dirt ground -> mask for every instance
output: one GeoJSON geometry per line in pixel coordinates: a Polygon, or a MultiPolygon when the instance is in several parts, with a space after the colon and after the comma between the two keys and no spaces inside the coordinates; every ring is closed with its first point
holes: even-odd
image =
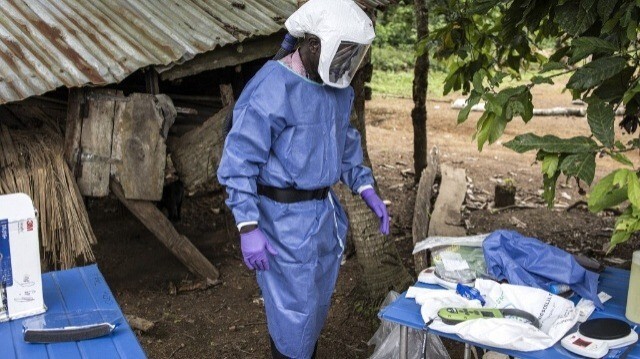
{"type": "MultiPolygon", "coordinates": [[[[237,237],[219,194],[186,199],[178,230],[189,238],[220,271],[222,283],[209,289],[172,294],[172,288],[194,278],[136,219],[114,201],[104,201],[89,211],[99,242],[95,249],[98,265],[125,313],[154,321],[156,327],[137,336],[149,358],[269,358],[269,346],[262,301],[253,273],[246,269],[241,260],[237,237]]],[[[489,146],[479,153],[471,138],[477,116],[460,126],[455,125],[457,111],[450,109],[450,98],[428,102],[429,146],[438,145],[442,162],[464,168],[470,181],[470,193],[476,201],[491,203],[495,183],[507,178],[514,180],[518,188],[517,198],[529,204],[540,204],[541,173],[538,164],[534,164],[534,154],[519,155],[497,144],[489,146]]],[[[393,219],[391,239],[396,242],[406,266],[411,267],[411,223],[415,190],[412,162],[412,129],[410,115],[412,101],[405,99],[376,97],[368,103],[367,131],[369,152],[383,197],[390,200],[393,219]]],[[[567,206],[583,199],[574,182],[563,183],[558,188],[559,208],[553,211],[542,208],[506,210],[494,213],[486,209],[464,211],[469,233],[482,233],[501,228],[517,229],[523,233],[555,244],[572,252],[583,252],[601,259],[612,229],[613,217],[592,215],[582,205],[568,211],[567,206]]],[[[328,321],[319,343],[318,358],[367,358],[373,350],[365,344],[377,329],[376,308],[359,294],[356,285],[360,272],[356,258],[352,257],[342,267],[328,321]]],[[[519,118],[508,126],[502,142],[506,142],[519,132],[552,133],[564,137],[589,133],[586,118],[562,117],[536,117],[526,127],[519,118]]],[[[559,95],[561,86],[535,87],[534,100],[537,107],[570,106],[569,94],[559,95]]],[[[627,267],[631,250],[640,247],[638,239],[618,247],[603,261],[627,267]]],[[[598,178],[616,165],[602,160],[598,170],[598,178]]],[[[632,160],[637,161],[639,156],[633,153],[632,160]]]]}

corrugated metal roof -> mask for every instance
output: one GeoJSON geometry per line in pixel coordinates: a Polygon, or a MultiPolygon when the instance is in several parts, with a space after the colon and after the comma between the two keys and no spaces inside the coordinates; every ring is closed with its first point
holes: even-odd
{"type": "MultiPolygon", "coordinates": [[[[186,61],[199,54],[227,44],[240,42],[249,37],[271,34],[281,29],[285,19],[297,8],[295,0],[39,0],[0,0],[0,104],[19,100],[47,92],[61,86],[76,87],[88,84],[101,85],[118,82],[139,68],[151,65],[164,65],[186,61]]],[[[364,6],[374,8],[388,4],[389,0],[357,0],[364,6]]]]}

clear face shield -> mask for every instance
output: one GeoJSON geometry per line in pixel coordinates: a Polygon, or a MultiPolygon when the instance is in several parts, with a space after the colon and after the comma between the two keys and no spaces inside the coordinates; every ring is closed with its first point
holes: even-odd
{"type": "Polygon", "coordinates": [[[336,52],[329,66],[328,73],[328,84],[340,87],[345,87],[349,85],[365,56],[371,44],[361,44],[353,42],[342,41],[338,47],[336,52]]]}

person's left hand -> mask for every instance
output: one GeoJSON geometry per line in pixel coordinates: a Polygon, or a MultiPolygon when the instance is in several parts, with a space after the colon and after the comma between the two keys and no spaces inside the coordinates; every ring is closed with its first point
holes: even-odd
{"type": "Polygon", "coordinates": [[[380,220],[380,232],[385,235],[389,235],[389,231],[390,219],[387,210],[386,206],[382,200],[378,196],[373,188],[369,188],[361,192],[361,196],[365,202],[378,217],[380,220]]]}

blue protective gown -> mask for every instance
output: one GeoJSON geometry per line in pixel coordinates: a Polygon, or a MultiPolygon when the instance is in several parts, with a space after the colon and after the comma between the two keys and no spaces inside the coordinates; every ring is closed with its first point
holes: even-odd
{"type": "Polygon", "coordinates": [[[340,264],[347,228],[347,217],[332,192],[326,200],[314,200],[288,204],[279,203],[257,194],[256,183],[281,188],[292,188],[308,190],[331,186],[341,180],[355,192],[362,186],[374,184],[371,170],[364,166],[359,133],[350,124],[349,120],[354,94],[352,88],[338,89],[312,82],[298,75],[279,62],[269,61],[246,86],[233,110],[233,126],[226,140],[218,174],[219,182],[226,187],[229,197],[226,203],[231,208],[237,223],[255,221],[279,254],[269,257],[270,271],[257,271],[257,280],[264,296],[268,327],[277,348],[281,353],[292,358],[309,358],[326,319],[340,264]]]}

